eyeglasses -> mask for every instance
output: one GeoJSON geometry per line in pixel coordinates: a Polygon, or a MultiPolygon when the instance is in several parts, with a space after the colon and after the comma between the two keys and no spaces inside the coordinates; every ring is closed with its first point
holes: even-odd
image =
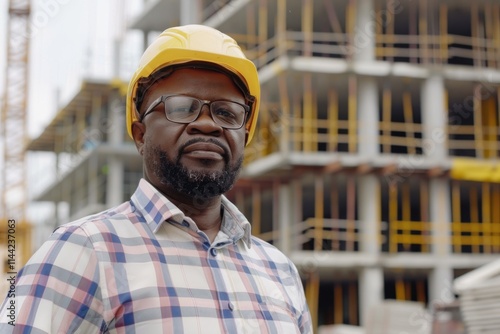
{"type": "Polygon", "coordinates": [[[208,104],[211,115],[215,123],[226,129],[238,129],[242,127],[245,121],[246,115],[250,108],[246,105],[235,102],[222,100],[213,101],[203,100],[188,96],[182,95],[169,95],[167,96],[161,96],[157,99],[149,106],[140,119],[141,123],[149,113],[153,112],[158,105],[163,102],[164,106],[164,111],[167,119],[176,123],[190,123],[194,121],[198,118],[203,106],[208,104]]]}

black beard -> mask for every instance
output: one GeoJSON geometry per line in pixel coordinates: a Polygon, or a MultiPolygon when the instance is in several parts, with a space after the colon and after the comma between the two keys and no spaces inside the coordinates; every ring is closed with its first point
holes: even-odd
{"type": "Polygon", "coordinates": [[[153,146],[150,157],[144,157],[147,159],[152,157],[153,165],[153,172],[162,184],[170,186],[183,195],[191,197],[200,205],[206,200],[223,194],[231,189],[237,178],[243,162],[243,155],[232,165],[226,160],[223,170],[212,172],[189,171],[185,166],[180,163],[180,153],[177,157],[176,162],[169,159],[166,153],[157,146],[153,146]]]}

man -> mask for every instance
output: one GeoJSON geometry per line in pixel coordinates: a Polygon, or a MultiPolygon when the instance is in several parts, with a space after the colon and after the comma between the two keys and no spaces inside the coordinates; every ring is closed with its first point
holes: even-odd
{"type": "Polygon", "coordinates": [[[222,194],[231,188],[242,165],[244,147],[251,139],[256,125],[260,95],[257,71],[252,62],[246,59],[234,40],[214,29],[197,25],[169,28],[146,50],[130,83],[127,98],[127,127],[143,160],[144,176],[130,200],[117,207],[62,226],[45,242],[19,274],[15,292],[17,297],[15,327],[8,324],[10,299],[3,302],[0,333],[312,333],[311,322],[300,279],[295,267],[278,249],[250,235],[250,223],[222,194]]]}

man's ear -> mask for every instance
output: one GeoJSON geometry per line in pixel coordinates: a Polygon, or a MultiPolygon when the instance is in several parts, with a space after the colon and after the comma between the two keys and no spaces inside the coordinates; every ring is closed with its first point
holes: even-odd
{"type": "Polygon", "coordinates": [[[132,122],[132,135],[137,149],[141,156],[143,154],[144,137],[146,129],[145,125],[141,122],[137,121],[132,122]]]}
{"type": "Polygon", "coordinates": [[[249,137],[249,132],[248,128],[245,128],[245,146],[247,145],[248,135],[249,137]]]}

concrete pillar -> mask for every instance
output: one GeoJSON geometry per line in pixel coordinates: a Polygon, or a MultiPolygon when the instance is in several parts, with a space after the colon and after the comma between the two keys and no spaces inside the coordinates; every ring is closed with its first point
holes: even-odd
{"type": "Polygon", "coordinates": [[[115,157],[108,157],[108,170],[106,190],[106,206],[109,207],[117,206],[123,202],[123,194],[124,172],[124,167],[122,161],[115,157]]]}
{"type": "Polygon", "coordinates": [[[432,243],[432,250],[434,255],[441,258],[445,258],[450,255],[452,246],[450,237],[451,231],[450,220],[451,222],[451,213],[449,183],[448,179],[440,178],[430,179],[429,190],[430,219],[432,223],[433,238],[432,243]]]}
{"type": "Polygon", "coordinates": [[[378,255],[380,252],[380,236],[379,207],[380,187],[378,178],[374,175],[363,175],[358,178],[358,203],[361,203],[358,206],[358,211],[360,223],[360,251],[371,255],[378,255]]]}
{"type": "Polygon", "coordinates": [[[98,157],[96,155],[89,157],[88,168],[87,172],[88,174],[88,180],[87,184],[88,190],[88,202],[89,206],[94,204],[98,204],[98,157]]]}
{"type": "Polygon", "coordinates": [[[112,96],[112,100],[108,107],[109,109],[108,115],[108,119],[105,124],[102,125],[103,129],[101,131],[108,131],[108,142],[111,144],[120,144],[124,141],[126,128],[125,113],[125,107],[118,93],[117,93],[112,96]]]}
{"type": "Polygon", "coordinates": [[[455,299],[452,287],[453,287],[453,277],[454,279],[453,269],[443,261],[438,261],[438,265],[432,270],[429,276],[429,304],[431,308],[436,304],[449,303],[455,299]]]}
{"type": "Polygon", "coordinates": [[[377,306],[377,305],[383,301],[383,296],[384,278],[382,268],[378,267],[366,267],[361,270],[359,280],[359,302],[360,322],[361,326],[365,326],[368,320],[370,310],[377,306]]]}
{"type": "Polygon", "coordinates": [[[358,124],[359,152],[360,156],[367,158],[374,158],[379,153],[379,114],[378,109],[379,103],[377,82],[374,78],[368,77],[358,77],[358,96],[357,100],[358,112],[358,124]]]}
{"type": "Polygon", "coordinates": [[[279,186],[279,204],[278,202],[279,210],[278,220],[279,226],[279,245],[277,246],[284,254],[289,255],[292,247],[292,234],[293,226],[295,226],[295,221],[292,216],[292,209],[294,206],[293,204],[292,189],[290,184],[283,184],[279,186]]]}
{"type": "Polygon", "coordinates": [[[292,236],[291,245],[292,250],[302,250],[302,245],[300,240],[298,237],[302,232],[301,227],[298,225],[302,222],[303,214],[302,199],[303,197],[302,184],[300,179],[291,180],[290,187],[291,205],[290,209],[292,216],[293,221],[290,232],[292,236]]]}
{"type": "MultiPolygon", "coordinates": [[[[380,252],[380,246],[379,242],[380,238],[379,218],[379,201],[380,187],[378,178],[373,175],[364,175],[359,177],[358,190],[358,202],[363,204],[358,205],[360,225],[360,251],[369,256],[377,256],[380,252]]],[[[367,320],[369,310],[377,305],[383,300],[383,288],[384,280],[383,269],[379,267],[370,267],[361,269],[359,284],[360,308],[360,318],[361,324],[365,324],[367,320]]]]}
{"type": "MultiPolygon", "coordinates": [[[[123,200],[124,168],[123,161],[115,156],[109,156],[107,160],[107,178],[105,203],[107,207],[112,207],[121,204],[123,200]]],[[[106,124],[102,125],[102,130],[107,132],[107,140],[110,145],[120,145],[124,139],[125,123],[123,110],[123,106],[118,96],[112,96],[111,101],[108,105],[108,118],[106,124]]],[[[96,189],[98,184],[96,177],[96,189]]]]}
{"type": "Polygon", "coordinates": [[[192,24],[196,24],[201,22],[201,8],[199,0],[184,0],[180,2],[181,9],[180,18],[180,25],[192,24]]]}
{"type": "Polygon", "coordinates": [[[428,157],[434,160],[441,161],[445,159],[447,155],[446,141],[447,115],[445,109],[445,89],[443,77],[438,74],[434,74],[423,82],[421,93],[421,101],[422,119],[424,154],[428,157]]]}
{"type": "Polygon", "coordinates": [[[374,9],[373,4],[374,0],[357,0],[357,6],[356,11],[357,15],[352,48],[349,50],[353,53],[352,55],[354,60],[365,61],[370,61],[375,59],[375,42],[376,22],[373,17],[374,9]]]}
{"type": "Polygon", "coordinates": [[[146,50],[149,45],[149,31],[144,31],[142,35],[142,43],[143,49],[142,47],[143,53],[146,50]]]}
{"type": "Polygon", "coordinates": [[[430,216],[433,234],[432,245],[432,251],[433,255],[436,260],[436,266],[431,273],[429,277],[429,300],[432,302],[450,302],[453,298],[452,290],[453,270],[449,263],[449,259],[451,252],[451,231],[450,196],[448,180],[441,178],[435,178],[430,181],[429,191],[430,199],[430,216]]]}

